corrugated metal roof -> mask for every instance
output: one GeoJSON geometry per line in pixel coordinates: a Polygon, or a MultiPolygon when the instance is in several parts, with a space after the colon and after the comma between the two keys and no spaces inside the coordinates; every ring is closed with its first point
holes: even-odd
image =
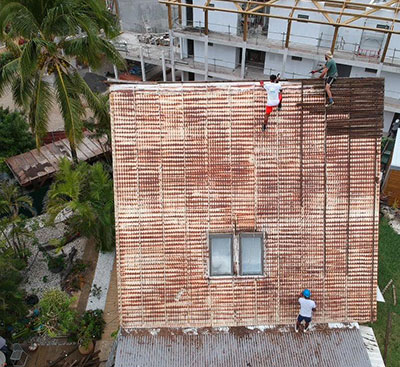
{"type": "Polygon", "coordinates": [[[191,366],[246,367],[339,367],[370,367],[371,365],[358,328],[347,329],[324,329],[303,334],[302,332],[294,333],[293,328],[283,332],[278,329],[263,331],[255,330],[253,331],[243,328],[232,328],[227,332],[213,332],[208,329],[202,331],[198,330],[198,335],[191,335],[175,330],[162,330],[156,335],[151,335],[149,331],[142,330],[120,337],[117,349],[115,367],[174,367],[178,366],[187,367],[191,366]]]}
{"type": "Polygon", "coordinates": [[[385,367],[382,355],[373,330],[372,328],[367,326],[361,325],[359,328],[362,339],[370,360],[372,367],[385,367]]]}
{"type": "Polygon", "coordinates": [[[375,78],[355,79],[343,78],[334,83],[335,105],[326,110],[324,85],[321,79],[283,82],[283,109],[271,115],[266,132],[261,131],[266,102],[266,91],[256,82],[113,85],[110,99],[111,103],[116,214],[118,283],[121,325],[126,328],[277,324],[290,323],[298,312],[297,297],[301,289],[310,288],[318,306],[315,321],[370,321],[376,318],[376,308],[380,140],[383,117],[383,80],[375,78]],[[209,263],[208,232],[260,231],[264,234],[264,276],[255,278],[237,276],[212,279],[208,276],[209,263]]]}

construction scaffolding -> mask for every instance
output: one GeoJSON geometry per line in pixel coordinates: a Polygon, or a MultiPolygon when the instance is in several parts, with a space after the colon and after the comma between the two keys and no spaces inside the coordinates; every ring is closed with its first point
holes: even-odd
{"type": "Polygon", "coordinates": [[[365,3],[349,0],[341,0],[319,1],[315,0],[301,2],[313,5],[310,7],[299,6],[299,0],[294,1],[292,5],[285,4],[279,0],[260,1],[232,0],[218,0],[218,3],[222,3],[227,6],[216,6],[211,4],[211,0],[205,0],[204,5],[199,5],[185,2],[181,0],[159,0],[160,3],[165,4],[168,8],[168,18],[170,31],[173,29],[173,22],[172,11],[173,7],[177,7],[179,23],[182,23],[182,8],[187,8],[200,9],[204,11],[204,34],[208,36],[209,30],[209,12],[218,12],[235,13],[241,15],[243,19],[242,35],[245,42],[248,40],[250,19],[256,17],[264,17],[272,19],[279,19],[287,21],[285,36],[285,48],[288,48],[290,43],[292,23],[299,22],[331,26],[334,30],[331,41],[330,49],[333,54],[338,39],[339,29],[344,28],[361,30],[386,35],[386,39],[382,51],[378,55],[380,62],[384,62],[386,57],[392,35],[400,35],[400,30],[394,26],[400,23],[399,15],[400,5],[400,0],[391,0],[383,4],[369,3],[365,3]],[[387,26],[375,28],[365,25],[354,24],[358,19],[366,20],[377,20],[388,23],[387,26]],[[295,17],[295,12],[301,11],[321,14],[323,18],[322,20],[295,17]],[[278,9],[287,11],[286,15],[271,14],[270,9],[278,9]],[[376,15],[376,13],[384,10],[385,14],[376,15]]]}

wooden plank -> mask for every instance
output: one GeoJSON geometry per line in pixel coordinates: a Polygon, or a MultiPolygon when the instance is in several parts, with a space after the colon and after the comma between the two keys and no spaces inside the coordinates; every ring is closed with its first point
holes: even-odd
{"type": "Polygon", "coordinates": [[[63,139],[53,143],[54,146],[57,147],[62,155],[63,156],[67,156],[72,158],[72,157],[69,145],[67,142],[67,139],[63,139]]]}
{"type": "Polygon", "coordinates": [[[64,145],[61,144],[62,150],[60,149],[58,142],[54,142],[56,143],[49,144],[48,147],[49,151],[55,156],[57,161],[58,161],[62,158],[65,157],[70,160],[72,160],[70,152],[67,152],[67,154],[64,153],[65,149],[64,145]]]}
{"type": "Polygon", "coordinates": [[[384,194],[388,196],[388,204],[392,206],[394,202],[400,203],[400,171],[390,169],[388,174],[388,178],[386,182],[384,190],[384,194]]]}
{"type": "Polygon", "coordinates": [[[27,164],[25,160],[23,159],[22,154],[21,155],[15,156],[7,159],[6,162],[8,166],[13,173],[14,176],[21,185],[24,185],[29,181],[25,173],[25,169],[24,168],[27,164]]]}
{"type": "Polygon", "coordinates": [[[48,145],[52,145],[50,144],[41,147],[41,153],[48,161],[53,166],[56,171],[58,170],[58,159],[49,149],[48,145]]]}
{"type": "Polygon", "coordinates": [[[37,161],[32,153],[32,151],[28,152],[26,152],[23,156],[27,163],[27,168],[25,171],[27,177],[28,177],[29,181],[34,181],[46,175],[46,173],[41,164],[37,161]]]}
{"type": "Polygon", "coordinates": [[[43,168],[44,171],[48,174],[54,173],[55,171],[55,169],[51,162],[42,154],[43,146],[40,151],[40,152],[36,149],[32,150],[31,152],[34,157],[39,163],[43,168]]]}
{"type": "Polygon", "coordinates": [[[78,148],[87,158],[88,159],[93,158],[93,152],[88,146],[86,143],[88,139],[89,138],[84,137],[82,141],[79,144],[78,148]]]}
{"type": "MultiPolygon", "coordinates": [[[[86,155],[79,149],[79,144],[76,149],[77,156],[79,161],[86,161],[87,159],[86,155]]],[[[56,143],[62,143],[66,149],[70,152],[70,148],[67,139],[63,139],[56,143]]]]}
{"type": "MultiPolygon", "coordinates": [[[[7,159],[6,162],[15,177],[22,186],[28,185],[39,179],[52,175],[58,171],[59,160],[64,157],[72,161],[68,140],[66,139],[61,140],[41,147],[40,152],[36,149],[30,151],[7,159]]],[[[100,143],[96,140],[92,140],[89,133],[85,133],[83,141],[78,147],[77,151],[78,159],[85,161],[88,159],[92,159],[104,153],[100,143]]],[[[100,138],[100,140],[104,142],[106,141],[106,137],[100,138]]]]}
{"type": "Polygon", "coordinates": [[[87,137],[88,138],[84,138],[82,142],[87,148],[91,153],[91,157],[94,157],[100,154],[99,151],[101,150],[101,146],[97,144],[94,143],[93,140],[87,137]]]}

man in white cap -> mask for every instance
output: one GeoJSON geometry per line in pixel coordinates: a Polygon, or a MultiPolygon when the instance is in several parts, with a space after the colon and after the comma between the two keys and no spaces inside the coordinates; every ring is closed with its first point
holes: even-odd
{"type": "Polygon", "coordinates": [[[331,88],[332,85],[335,81],[338,76],[337,67],[336,63],[331,52],[329,51],[325,53],[325,58],[326,62],[325,66],[317,70],[314,70],[310,72],[313,74],[317,72],[322,72],[319,78],[325,78],[325,90],[328,96],[328,102],[325,107],[333,106],[334,102],[332,95],[331,88]]]}

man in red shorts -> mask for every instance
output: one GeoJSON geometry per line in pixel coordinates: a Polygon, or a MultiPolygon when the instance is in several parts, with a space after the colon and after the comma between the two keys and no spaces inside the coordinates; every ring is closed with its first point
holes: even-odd
{"type": "Polygon", "coordinates": [[[274,75],[270,75],[270,81],[264,84],[264,81],[260,81],[260,85],[267,91],[267,103],[263,126],[261,130],[265,131],[269,116],[274,108],[278,106],[278,110],[282,109],[281,108],[282,94],[281,92],[282,88],[279,82],[279,73],[278,76],[274,75]]]}

